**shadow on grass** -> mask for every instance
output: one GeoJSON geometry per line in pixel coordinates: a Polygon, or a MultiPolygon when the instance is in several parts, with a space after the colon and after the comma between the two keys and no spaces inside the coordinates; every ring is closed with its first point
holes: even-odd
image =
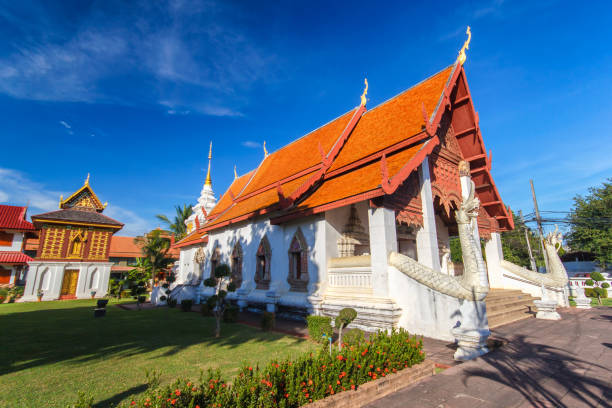
{"type": "MultiPolygon", "coordinates": [[[[465,386],[471,378],[485,378],[510,387],[518,391],[532,407],[573,407],[579,400],[582,405],[590,407],[599,407],[609,386],[604,375],[599,376],[593,372],[607,373],[609,369],[593,362],[577,358],[575,354],[562,349],[543,344],[528,341],[525,335],[511,335],[502,349],[481,357],[482,365],[477,368],[465,368],[463,382],[465,386]]],[[[601,324],[601,328],[589,327],[589,330],[606,330],[606,326],[601,324]]],[[[601,315],[606,319],[599,319],[606,321],[612,316],[601,315]]]]}
{"type": "MultiPolygon", "coordinates": [[[[19,312],[0,315],[0,345],[0,375],[36,367],[62,362],[73,364],[114,357],[128,357],[170,347],[163,355],[168,356],[176,354],[193,345],[220,346],[235,348],[247,342],[272,343],[285,336],[275,333],[263,332],[258,329],[239,324],[222,324],[222,338],[213,338],[214,319],[194,313],[185,313],[177,309],[162,308],[138,311],[127,311],[109,304],[106,317],[93,319],[93,300],[92,306],[19,312]]],[[[291,338],[297,343],[302,343],[303,339],[291,338]]]]}
{"type": "Polygon", "coordinates": [[[115,406],[125,399],[130,396],[139,394],[145,391],[148,387],[145,383],[137,386],[132,387],[120,393],[116,394],[111,397],[104,400],[98,402],[93,405],[92,408],[103,408],[115,406]]]}

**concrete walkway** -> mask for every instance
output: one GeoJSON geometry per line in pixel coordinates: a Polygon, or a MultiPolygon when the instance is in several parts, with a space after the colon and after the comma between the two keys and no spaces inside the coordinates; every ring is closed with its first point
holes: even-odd
{"type": "Polygon", "coordinates": [[[494,329],[493,336],[506,342],[504,346],[478,359],[451,367],[443,372],[368,405],[371,408],[418,407],[442,408],[559,407],[575,408],[584,407],[612,407],[612,308],[597,308],[586,310],[569,308],[561,311],[562,321],[551,321],[528,319],[494,329]]]}

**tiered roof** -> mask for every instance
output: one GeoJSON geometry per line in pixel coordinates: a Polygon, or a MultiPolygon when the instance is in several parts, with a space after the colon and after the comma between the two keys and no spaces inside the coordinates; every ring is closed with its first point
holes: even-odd
{"type": "Polygon", "coordinates": [[[478,125],[478,117],[472,105],[463,68],[459,61],[369,111],[363,106],[355,108],[314,131],[267,156],[256,169],[235,180],[208,216],[208,222],[202,228],[183,239],[179,244],[192,240],[196,235],[264,214],[272,214],[272,223],[281,223],[287,220],[320,212],[336,207],[392,193],[421,163],[439,143],[437,132],[444,113],[452,111],[451,119],[464,158],[471,162],[479,196],[489,216],[496,219],[501,229],[513,229],[512,219],[507,208],[503,204],[490,174],[490,157],[486,154],[478,125]]]}

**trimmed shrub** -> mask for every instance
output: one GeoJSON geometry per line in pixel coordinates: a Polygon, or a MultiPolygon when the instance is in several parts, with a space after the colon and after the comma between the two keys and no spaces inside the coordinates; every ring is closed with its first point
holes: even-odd
{"type": "Polygon", "coordinates": [[[358,346],[362,344],[366,341],[365,337],[365,333],[361,330],[356,328],[347,331],[343,337],[343,344],[346,346],[358,346]]]}
{"type": "Polygon", "coordinates": [[[202,316],[207,317],[213,317],[213,313],[212,308],[207,302],[201,304],[201,312],[202,316]]]}
{"type": "Polygon", "coordinates": [[[261,322],[261,327],[263,331],[268,331],[274,328],[275,326],[275,313],[271,312],[263,312],[261,322]]]}
{"type": "Polygon", "coordinates": [[[187,312],[191,311],[194,301],[191,299],[185,299],[181,301],[181,310],[185,312],[187,312]]]}
{"type": "MultiPolygon", "coordinates": [[[[598,297],[597,292],[594,288],[586,288],[584,289],[585,293],[585,296],[593,298],[597,298],[598,297]]],[[[601,289],[601,296],[602,298],[606,298],[608,297],[608,293],[607,289],[603,288],[599,288],[600,291],[601,289]]]]}
{"type": "Polygon", "coordinates": [[[177,300],[173,298],[169,298],[168,297],[167,302],[168,307],[172,308],[176,307],[177,303],[177,300]]]}
{"type": "Polygon", "coordinates": [[[225,309],[223,317],[223,321],[227,323],[236,323],[238,320],[239,307],[235,305],[227,305],[225,309]]]}
{"type": "Polygon", "coordinates": [[[178,408],[195,407],[267,407],[295,408],[346,390],[353,390],[367,382],[396,372],[422,362],[425,358],[422,348],[422,341],[400,329],[389,334],[382,332],[373,335],[371,340],[358,347],[348,346],[339,351],[334,349],[331,354],[322,349],[317,353],[307,353],[294,360],[273,361],[261,368],[248,365],[243,366],[230,383],[222,378],[219,371],[214,372],[209,370],[207,375],[203,375],[198,383],[180,379],[170,385],[159,387],[152,386],[139,400],[131,401],[126,407],[178,408]]]}
{"type": "Polygon", "coordinates": [[[323,334],[326,334],[328,337],[333,335],[333,331],[331,323],[331,318],[326,316],[321,316],[311,315],[307,317],[307,323],[309,335],[310,339],[323,344],[325,344],[329,341],[323,338],[323,334]]]}

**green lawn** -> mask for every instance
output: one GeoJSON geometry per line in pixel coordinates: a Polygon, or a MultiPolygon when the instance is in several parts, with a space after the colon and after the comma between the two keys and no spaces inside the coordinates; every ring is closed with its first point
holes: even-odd
{"type": "MultiPolygon", "coordinates": [[[[601,306],[605,306],[612,307],[612,298],[602,298],[602,304],[601,306]]],[[[597,299],[598,298],[591,298],[591,307],[600,306],[597,299]]],[[[576,304],[573,299],[573,297],[569,297],[570,302],[570,306],[576,306],[576,304]]]]}
{"type": "Polygon", "coordinates": [[[219,367],[226,378],[233,377],[242,361],[261,363],[276,357],[296,355],[312,348],[311,343],[289,336],[263,332],[258,329],[239,324],[224,324],[220,340],[212,337],[214,320],[195,313],[183,313],[180,308],[127,311],[121,309],[111,302],[107,307],[107,317],[93,319],[94,299],[58,302],[20,303],[0,305],[0,407],[63,407],[75,401],[79,391],[87,391],[94,397],[97,407],[103,407],[127,400],[144,390],[145,370],[156,369],[162,372],[162,382],[169,382],[178,377],[198,378],[202,369],[219,367]]]}

